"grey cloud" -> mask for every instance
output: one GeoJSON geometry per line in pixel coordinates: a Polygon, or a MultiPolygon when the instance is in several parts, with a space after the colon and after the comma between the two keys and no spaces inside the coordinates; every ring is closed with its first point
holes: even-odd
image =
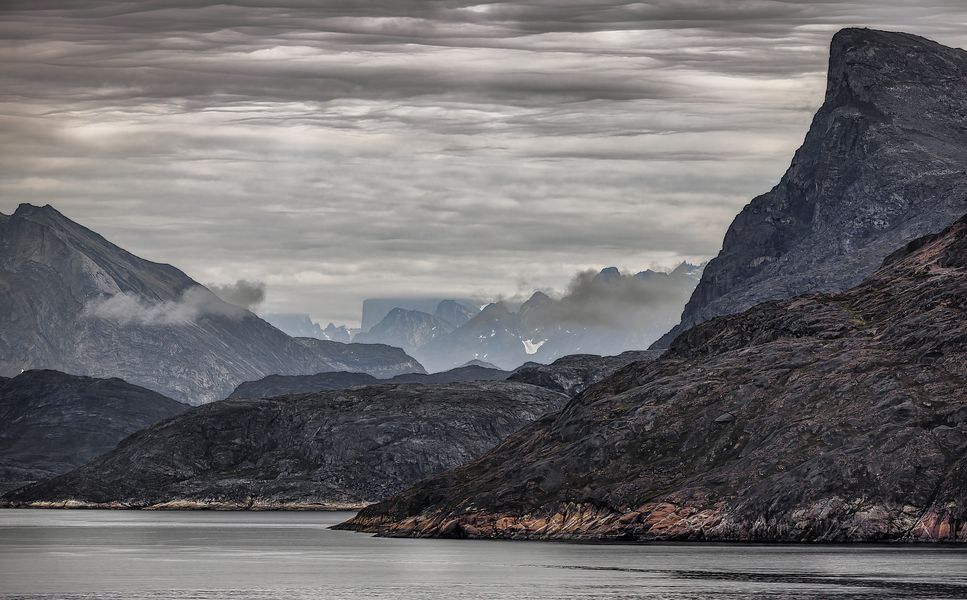
{"type": "Polygon", "coordinates": [[[248,310],[253,311],[264,302],[266,293],[266,283],[257,281],[238,280],[234,283],[221,285],[215,284],[207,284],[208,289],[220,298],[226,302],[248,310]]]}
{"type": "Polygon", "coordinates": [[[613,279],[601,279],[593,269],[576,274],[570,283],[565,294],[546,311],[545,315],[551,322],[580,327],[596,327],[621,331],[642,326],[651,329],[659,329],[669,322],[675,323],[692,289],[691,285],[671,286],[667,280],[648,280],[625,274],[613,279]]]}
{"type": "Polygon", "coordinates": [[[9,149],[0,163],[0,211],[7,212],[20,202],[47,203],[139,255],[178,266],[200,281],[263,281],[273,289],[261,310],[309,313],[319,322],[357,322],[363,297],[409,294],[452,296],[512,294],[521,280],[537,288],[560,288],[578,271],[614,264],[631,271],[714,256],[730,219],[748,200],[771,187],[785,168],[822,97],[828,37],[840,26],[862,25],[909,30],[955,46],[967,44],[967,7],[955,0],[873,1],[556,0],[519,2],[376,0],[364,2],[145,0],[133,1],[8,0],[0,4],[0,148],[9,149]]]}
{"type": "Polygon", "coordinates": [[[221,301],[213,294],[200,285],[187,290],[176,300],[168,300],[156,302],[148,302],[136,294],[122,293],[89,300],[82,312],[85,317],[107,320],[123,325],[157,326],[166,325],[188,325],[207,315],[223,316],[238,319],[247,314],[240,308],[221,301]]]}

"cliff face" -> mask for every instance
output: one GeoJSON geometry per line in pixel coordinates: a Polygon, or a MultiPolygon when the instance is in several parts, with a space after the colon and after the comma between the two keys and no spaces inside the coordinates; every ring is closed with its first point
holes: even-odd
{"type": "Polygon", "coordinates": [[[0,327],[0,375],[15,375],[23,369],[45,368],[98,377],[118,377],[193,405],[226,397],[238,383],[271,374],[301,374],[343,370],[365,372],[381,378],[407,372],[423,372],[422,366],[397,348],[377,345],[346,344],[307,338],[291,338],[248,311],[224,302],[173,266],[149,262],[127,252],[47,206],[39,207],[22,204],[13,215],[0,219],[0,327]]]}
{"type": "Polygon", "coordinates": [[[0,492],[67,472],[114,448],[122,439],[139,430],[187,410],[188,406],[146,389],[115,379],[97,379],[70,375],[54,371],[27,371],[11,379],[0,378],[0,492]]]}
{"type": "Polygon", "coordinates": [[[532,539],[711,540],[823,542],[899,541],[967,541],[967,216],[943,232],[917,240],[889,257],[875,274],[846,293],[805,295],[788,301],[765,303],[741,314],[713,319],[682,334],[664,356],[648,364],[633,363],[573,400],[564,409],[525,428],[475,462],[423,482],[401,494],[366,509],[343,527],[392,535],[490,537],[532,539]]]}
{"type": "Polygon", "coordinates": [[[115,450],[74,471],[8,494],[3,500],[14,505],[61,506],[69,502],[117,507],[332,508],[360,506],[398,492],[426,477],[473,460],[511,433],[549,411],[560,409],[567,397],[535,386],[501,382],[478,382],[441,385],[388,384],[334,391],[256,400],[227,400],[202,406],[127,438],[115,450]]]}
{"type": "Polygon", "coordinates": [[[736,313],[767,300],[788,298],[811,291],[832,292],[849,289],[875,270],[885,256],[910,239],[944,228],[967,211],[967,52],[909,34],[847,28],[832,38],[827,95],[790,167],[776,187],[749,203],[728,228],[720,254],[709,263],[683,314],[682,322],[653,347],[667,347],[677,334],[712,317],[736,313]]]}

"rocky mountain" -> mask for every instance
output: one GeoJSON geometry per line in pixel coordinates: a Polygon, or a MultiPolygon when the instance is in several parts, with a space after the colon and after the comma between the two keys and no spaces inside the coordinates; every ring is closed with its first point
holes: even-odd
{"type": "Polygon", "coordinates": [[[508,376],[506,380],[540,386],[563,393],[572,397],[611,375],[618,370],[634,362],[648,362],[657,358],[663,352],[657,349],[648,351],[628,351],[616,356],[604,356],[581,354],[565,356],[548,365],[531,362],[524,364],[508,376]]]}
{"type": "Polygon", "coordinates": [[[845,293],[807,295],[784,301],[769,301],[738,315],[715,318],[680,335],[665,354],[651,363],[633,363],[575,398],[561,411],[544,417],[472,463],[423,482],[401,494],[366,509],[343,527],[392,535],[478,537],[526,539],[775,541],[792,542],[967,542],[967,216],[941,233],[918,239],[888,257],[876,274],[845,293]]]}
{"type": "Polygon", "coordinates": [[[114,448],[121,440],[134,432],[187,410],[188,406],[146,389],[115,379],[100,379],[76,376],[49,370],[30,370],[11,378],[0,378],[0,492],[12,489],[71,470],[114,448]]]}
{"type": "Polygon", "coordinates": [[[445,371],[428,374],[404,374],[394,377],[390,381],[396,383],[405,383],[410,382],[414,383],[437,384],[477,381],[502,381],[508,378],[511,372],[495,368],[471,364],[445,371]]]}
{"type": "MultiPolygon", "coordinates": [[[[335,372],[328,372],[309,375],[270,375],[256,381],[242,382],[226,399],[244,399],[265,398],[296,394],[312,393],[322,391],[346,389],[352,387],[377,384],[381,381],[367,373],[335,372]]],[[[426,374],[411,374],[415,376],[426,374]]]]}
{"type": "Polygon", "coordinates": [[[465,304],[452,300],[442,300],[432,315],[438,320],[448,325],[450,331],[458,328],[471,320],[474,316],[480,312],[476,307],[472,308],[465,304]]]}
{"type": "Polygon", "coordinates": [[[258,315],[265,321],[292,337],[305,337],[347,343],[352,342],[352,333],[346,326],[337,326],[332,323],[323,328],[312,320],[308,314],[286,313],[267,313],[258,315]]]}
{"type": "Polygon", "coordinates": [[[810,291],[838,292],[854,285],[876,269],[882,258],[907,240],[941,229],[967,211],[967,53],[913,35],[861,29],[845,29],[832,39],[826,97],[788,171],[773,190],[754,199],[731,223],[718,256],[710,262],[683,313],[680,325],[663,337],[655,347],[667,347],[677,334],[714,316],[736,313],[766,300],[787,298],[810,291]]]}
{"type": "Polygon", "coordinates": [[[460,298],[452,299],[432,297],[430,298],[410,297],[400,298],[371,298],[365,299],[362,306],[361,325],[361,332],[368,332],[389,314],[394,308],[418,311],[433,315],[439,310],[442,303],[453,302],[473,314],[479,311],[479,305],[475,300],[460,298]]]}
{"type": "Polygon", "coordinates": [[[445,335],[434,339],[414,352],[430,372],[448,369],[471,360],[482,360],[496,365],[502,369],[509,370],[527,361],[527,354],[521,339],[521,328],[519,315],[513,311],[502,301],[485,306],[483,310],[461,326],[445,335]]]}
{"type": "Polygon", "coordinates": [[[495,302],[478,311],[458,301],[448,300],[439,303],[432,313],[400,307],[391,308],[381,321],[353,339],[358,342],[380,343],[399,347],[416,358],[431,372],[450,369],[474,360],[488,362],[503,370],[513,369],[528,361],[546,364],[567,355],[590,355],[614,356],[626,351],[645,349],[676,323],[682,309],[700,277],[704,266],[683,263],[669,272],[649,270],[625,275],[613,266],[597,272],[578,273],[565,293],[552,297],[539,290],[519,306],[511,302],[495,302]]]}
{"type": "Polygon", "coordinates": [[[226,397],[238,383],[271,374],[304,374],[338,370],[365,372],[381,377],[424,370],[417,362],[397,348],[348,344],[288,336],[248,311],[225,302],[174,267],[139,259],[51,208],[21,204],[13,215],[0,217],[0,331],[0,375],[15,375],[25,369],[45,368],[98,377],[118,377],[184,402],[196,404],[226,397]]]}
{"type": "Polygon", "coordinates": [[[409,353],[415,352],[427,344],[438,338],[446,335],[454,329],[449,323],[424,312],[399,308],[394,308],[378,323],[366,332],[362,332],[356,335],[356,341],[362,343],[374,343],[385,344],[398,347],[409,353]]]}
{"type": "MultiPolygon", "coordinates": [[[[334,390],[380,383],[375,377],[362,373],[335,372],[298,376],[287,376],[271,375],[256,381],[242,383],[230,394],[229,399],[260,398],[334,390]]],[[[410,373],[398,375],[383,381],[385,383],[411,383],[436,384],[478,381],[501,381],[507,378],[510,372],[476,365],[468,365],[454,369],[431,374],[419,373],[410,373]]]]}
{"type": "Polygon", "coordinates": [[[504,382],[476,382],[439,385],[389,384],[268,399],[220,401],[199,407],[127,438],[115,450],[70,473],[15,491],[3,498],[9,505],[60,506],[67,504],[121,507],[325,508],[356,507],[397,492],[426,477],[472,460],[524,425],[564,405],[567,397],[536,386],[504,382]]]}

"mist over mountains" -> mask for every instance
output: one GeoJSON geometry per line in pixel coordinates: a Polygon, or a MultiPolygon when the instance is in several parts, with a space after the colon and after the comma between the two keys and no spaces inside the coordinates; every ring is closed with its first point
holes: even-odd
{"type": "MultiPolygon", "coordinates": [[[[384,378],[407,372],[423,372],[423,366],[397,348],[348,344],[287,335],[239,305],[227,302],[174,267],[138,258],[48,206],[20,205],[12,215],[0,215],[0,288],[5,302],[0,303],[0,376],[13,376],[30,369],[52,369],[76,375],[116,377],[192,405],[225,398],[239,383],[272,374],[309,374],[327,371],[360,371],[384,378]]],[[[258,288],[240,290],[237,284],[233,290],[221,292],[241,303],[258,298],[258,288]]]]}
{"type": "Polygon", "coordinates": [[[363,303],[362,318],[363,328],[357,332],[330,324],[324,329],[304,315],[262,315],[265,319],[289,334],[360,343],[377,343],[398,347],[416,358],[431,372],[448,370],[473,360],[484,360],[509,371],[529,361],[548,363],[568,354],[616,355],[626,351],[646,348],[677,323],[682,309],[702,275],[705,266],[683,263],[669,272],[647,270],[632,274],[623,274],[615,267],[577,273],[562,293],[537,291],[523,301],[503,299],[477,306],[472,300],[433,298],[392,298],[368,299],[363,303]]]}

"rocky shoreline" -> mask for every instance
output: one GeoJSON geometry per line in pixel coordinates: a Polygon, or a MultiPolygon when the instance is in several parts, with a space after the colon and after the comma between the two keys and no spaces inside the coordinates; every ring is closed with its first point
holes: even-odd
{"type": "Polygon", "coordinates": [[[328,503],[282,502],[258,499],[247,499],[243,501],[201,501],[192,499],[174,500],[158,503],[141,505],[122,502],[93,502],[71,499],[56,501],[0,502],[0,509],[107,510],[187,511],[357,511],[366,507],[370,503],[328,503]]]}
{"type": "Polygon", "coordinates": [[[561,503],[556,510],[522,515],[483,511],[455,516],[441,512],[411,517],[398,521],[379,516],[360,515],[333,528],[375,534],[384,537],[483,539],[612,543],[631,542],[796,543],[821,544],[862,543],[967,543],[967,524],[939,511],[910,506],[886,506],[866,503],[861,499],[832,499],[800,509],[800,521],[791,526],[787,521],[758,518],[754,520],[735,520],[726,513],[724,503],[711,506],[690,503],[656,502],[623,511],[586,503],[561,503]],[[853,509],[853,518],[847,521],[828,520],[824,518],[834,504],[853,509]]]}

